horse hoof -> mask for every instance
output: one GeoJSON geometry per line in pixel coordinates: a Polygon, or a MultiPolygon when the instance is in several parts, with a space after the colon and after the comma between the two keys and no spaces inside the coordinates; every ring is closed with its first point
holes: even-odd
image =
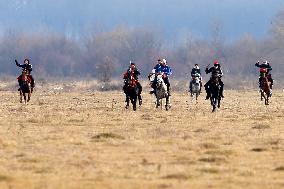
{"type": "Polygon", "coordinates": [[[125,106],[125,109],[129,109],[129,106],[125,106]]]}

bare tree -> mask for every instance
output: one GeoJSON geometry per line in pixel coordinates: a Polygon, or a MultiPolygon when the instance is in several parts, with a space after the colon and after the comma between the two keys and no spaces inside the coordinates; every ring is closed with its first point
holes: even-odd
{"type": "Polygon", "coordinates": [[[110,57],[105,57],[102,62],[97,65],[96,68],[96,76],[99,80],[100,81],[104,83],[106,83],[110,82],[112,77],[113,77],[115,69],[114,64],[110,57]]]}

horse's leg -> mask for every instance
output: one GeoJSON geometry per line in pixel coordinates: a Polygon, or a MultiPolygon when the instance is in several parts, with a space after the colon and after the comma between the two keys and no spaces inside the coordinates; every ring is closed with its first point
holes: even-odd
{"type": "Polygon", "coordinates": [[[20,91],[20,103],[24,102],[23,101],[23,95],[21,89],[20,91]]]}
{"type": "Polygon", "coordinates": [[[133,110],[136,111],[137,105],[136,107],[137,101],[137,96],[133,98],[132,101],[133,106],[133,110]]]}
{"type": "Polygon", "coordinates": [[[27,102],[29,102],[30,101],[31,93],[30,91],[28,94],[28,97],[27,102]]]}
{"type": "Polygon", "coordinates": [[[218,97],[217,103],[218,103],[217,107],[220,108],[221,97],[218,97]]]}
{"type": "Polygon", "coordinates": [[[26,104],[27,102],[26,93],[24,92],[23,91],[24,101],[26,104]]]}
{"type": "Polygon", "coordinates": [[[169,96],[167,96],[166,99],[166,106],[165,104],[166,111],[168,111],[170,107],[169,106],[169,96]]]}
{"type": "Polygon", "coordinates": [[[211,98],[211,102],[212,108],[213,106],[212,112],[215,112],[216,108],[216,99],[212,97],[211,98]]]}
{"type": "Polygon", "coordinates": [[[160,99],[156,98],[156,107],[157,109],[160,105],[160,99]]]}
{"type": "Polygon", "coordinates": [[[265,105],[269,105],[269,101],[268,103],[269,99],[269,94],[270,96],[269,91],[267,94],[266,92],[265,105]]]}
{"type": "Polygon", "coordinates": [[[129,97],[130,96],[126,95],[126,101],[125,99],[126,104],[125,108],[128,109],[129,107],[129,97]]]}

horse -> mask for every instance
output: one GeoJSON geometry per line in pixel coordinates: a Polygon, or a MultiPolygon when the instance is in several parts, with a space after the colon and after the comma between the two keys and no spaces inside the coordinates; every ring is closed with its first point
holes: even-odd
{"type": "Polygon", "coordinates": [[[20,89],[19,87],[20,95],[20,100],[21,104],[23,102],[23,98],[24,98],[24,102],[26,103],[30,101],[31,95],[31,80],[29,76],[26,71],[23,71],[21,75],[18,78],[18,79],[20,83],[20,89]],[[28,94],[28,96],[25,95],[28,94]]]}
{"type": "Polygon", "coordinates": [[[200,74],[196,73],[192,78],[192,81],[190,83],[190,89],[191,97],[195,96],[194,95],[195,93],[196,102],[198,98],[198,97],[200,94],[201,85],[200,82],[201,81],[200,74]]]}
{"type": "Polygon", "coordinates": [[[129,77],[131,78],[125,80],[125,82],[124,93],[126,94],[126,98],[125,103],[126,101],[126,107],[124,108],[128,109],[129,108],[129,104],[130,100],[133,106],[133,110],[136,111],[137,107],[137,102],[139,90],[137,86],[137,82],[133,76],[129,77]]]}
{"type": "Polygon", "coordinates": [[[167,90],[167,87],[163,79],[163,73],[159,73],[158,75],[157,73],[156,79],[156,83],[155,88],[156,88],[155,92],[156,100],[156,108],[157,108],[162,105],[162,101],[165,97],[166,100],[166,102],[165,107],[167,112],[171,106],[170,105],[170,99],[169,94],[167,90]]]}
{"type": "Polygon", "coordinates": [[[217,76],[213,76],[212,79],[211,83],[209,85],[210,100],[212,107],[213,107],[212,112],[215,112],[216,108],[216,107],[220,108],[220,103],[221,99],[220,92],[219,77],[217,76]]]}
{"type": "Polygon", "coordinates": [[[261,101],[263,101],[263,97],[265,101],[265,105],[269,105],[269,98],[271,94],[270,93],[270,84],[267,77],[262,77],[261,81],[261,85],[259,86],[261,86],[260,91],[261,97],[261,101]]]}

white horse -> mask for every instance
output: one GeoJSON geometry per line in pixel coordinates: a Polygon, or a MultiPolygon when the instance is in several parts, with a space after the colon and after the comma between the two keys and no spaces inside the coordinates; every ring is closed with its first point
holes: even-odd
{"type": "Polygon", "coordinates": [[[156,94],[155,92],[156,100],[156,108],[157,108],[162,105],[162,101],[165,97],[166,101],[166,105],[165,106],[166,110],[170,110],[168,109],[172,106],[170,106],[170,99],[169,94],[167,90],[167,87],[163,79],[163,73],[159,73],[158,75],[157,73],[156,80],[156,94]]]}
{"type": "Polygon", "coordinates": [[[196,73],[192,78],[192,80],[190,82],[191,87],[189,87],[190,89],[191,97],[195,96],[194,95],[194,93],[196,97],[196,101],[197,99],[200,94],[201,84],[200,85],[201,81],[201,77],[199,73],[196,73]]]}

